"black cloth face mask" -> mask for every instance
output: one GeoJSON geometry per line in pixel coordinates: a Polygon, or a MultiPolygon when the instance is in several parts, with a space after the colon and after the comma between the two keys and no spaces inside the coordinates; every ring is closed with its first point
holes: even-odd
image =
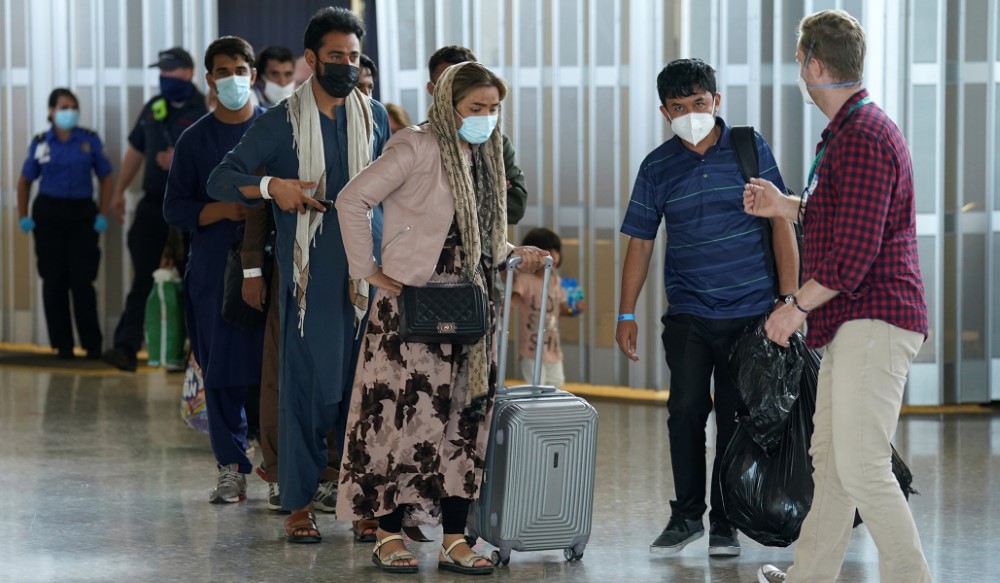
{"type": "Polygon", "coordinates": [[[317,80],[324,91],[331,96],[337,98],[343,98],[349,95],[358,84],[360,73],[360,68],[347,64],[323,63],[318,63],[317,69],[322,64],[322,71],[316,71],[317,80]]]}

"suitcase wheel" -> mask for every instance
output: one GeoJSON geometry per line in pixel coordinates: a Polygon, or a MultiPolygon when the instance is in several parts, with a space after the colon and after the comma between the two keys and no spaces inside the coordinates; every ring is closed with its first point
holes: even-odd
{"type": "Polygon", "coordinates": [[[495,566],[505,566],[509,564],[510,560],[510,552],[494,551],[491,554],[490,558],[495,566]]]}
{"type": "Polygon", "coordinates": [[[582,547],[578,552],[574,547],[569,547],[564,550],[564,556],[566,560],[571,562],[579,560],[583,558],[584,554],[582,547]]]}

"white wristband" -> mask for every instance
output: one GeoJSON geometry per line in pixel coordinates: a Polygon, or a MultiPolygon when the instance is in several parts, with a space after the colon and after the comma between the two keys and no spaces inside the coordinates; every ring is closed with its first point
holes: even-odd
{"type": "Polygon", "coordinates": [[[271,176],[265,176],[261,178],[259,186],[260,191],[262,199],[272,200],[273,198],[268,191],[268,185],[272,178],[271,176]]]}
{"type": "Polygon", "coordinates": [[[263,273],[261,268],[253,268],[249,269],[243,269],[243,277],[247,279],[251,278],[262,277],[263,273]]]}

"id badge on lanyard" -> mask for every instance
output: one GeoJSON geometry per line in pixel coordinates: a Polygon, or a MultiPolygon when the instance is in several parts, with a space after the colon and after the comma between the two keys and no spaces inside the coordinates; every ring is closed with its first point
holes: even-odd
{"type": "MultiPolygon", "coordinates": [[[[810,169],[807,181],[808,183],[802,194],[801,199],[803,205],[807,204],[808,199],[815,191],[818,186],[819,180],[819,168],[826,149],[826,144],[820,149],[815,158],[810,169]]],[[[848,109],[847,116],[849,117],[855,110],[871,101],[870,96],[866,96],[848,109]]]]}

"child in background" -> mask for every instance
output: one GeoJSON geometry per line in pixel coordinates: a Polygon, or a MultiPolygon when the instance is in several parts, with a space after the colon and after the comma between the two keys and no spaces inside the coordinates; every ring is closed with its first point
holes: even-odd
{"type": "MultiPolygon", "coordinates": [[[[575,316],[583,312],[583,302],[575,297],[571,308],[566,289],[556,271],[561,262],[561,241],[557,234],[547,228],[536,228],[527,233],[522,244],[535,247],[550,252],[555,263],[548,290],[547,310],[542,357],[541,384],[560,388],[565,380],[557,319],[562,316],[575,316]]],[[[512,304],[517,307],[519,316],[519,356],[522,374],[529,383],[533,377],[541,296],[543,287],[543,271],[528,275],[515,271],[512,295],[512,304]]]]}

